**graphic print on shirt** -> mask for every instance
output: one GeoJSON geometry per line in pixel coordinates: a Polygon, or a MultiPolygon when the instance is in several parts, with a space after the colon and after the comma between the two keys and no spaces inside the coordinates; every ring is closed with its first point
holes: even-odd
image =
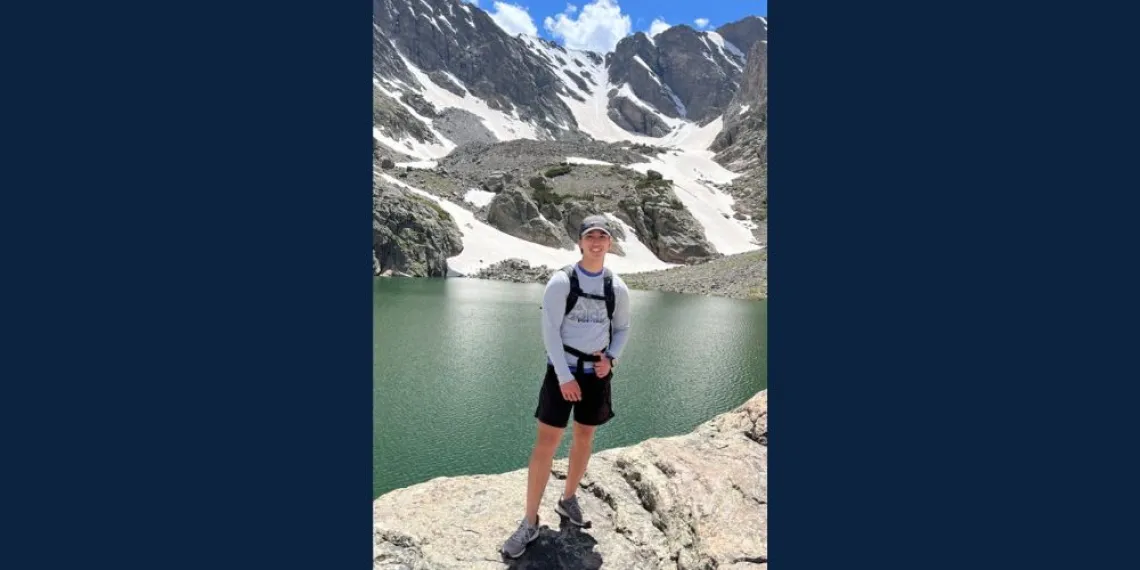
{"type": "Polygon", "coordinates": [[[607,311],[605,301],[583,297],[579,297],[577,303],[572,311],[567,316],[567,320],[574,322],[586,324],[604,324],[608,323],[607,311]]]}

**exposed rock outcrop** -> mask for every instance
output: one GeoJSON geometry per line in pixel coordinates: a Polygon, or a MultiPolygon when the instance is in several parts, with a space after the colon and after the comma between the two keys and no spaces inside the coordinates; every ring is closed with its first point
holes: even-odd
{"type": "Polygon", "coordinates": [[[654,137],[663,137],[669,133],[669,127],[663,120],[651,111],[623,96],[614,96],[609,101],[607,109],[607,115],[618,126],[628,131],[654,137]]]}
{"type": "Polygon", "coordinates": [[[662,180],[660,185],[641,189],[638,195],[620,200],[619,205],[621,210],[618,214],[636,231],[640,239],[661,260],[670,263],[688,264],[711,258],[716,255],[716,250],[706,239],[701,225],[676,197],[671,189],[671,183],[662,180]]]}
{"type": "Polygon", "coordinates": [[[573,244],[559,226],[550,221],[543,216],[534,200],[520,188],[514,187],[502,190],[494,197],[488,207],[487,220],[494,227],[510,235],[549,247],[572,249],[573,244]]]}
{"type": "Polygon", "coordinates": [[[555,270],[546,266],[533,267],[525,260],[517,258],[510,258],[482,269],[469,277],[475,278],[520,283],[546,283],[555,270]]]}
{"type": "Polygon", "coordinates": [[[438,140],[425,123],[413,115],[398,101],[384,93],[377,87],[373,85],[373,126],[389,138],[398,140],[405,139],[409,137],[421,142],[438,142],[438,140]]]}
{"type": "Polygon", "coordinates": [[[518,560],[504,559],[498,550],[517,525],[525,510],[526,469],[495,475],[440,478],[386,494],[373,501],[374,570],[495,570],[505,568],[533,570],[573,570],[606,568],[640,570],[760,570],[767,566],[767,394],[764,390],[733,411],[720,415],[686,435],[651,440],[629,447],[596,452],[579,487],[578,497],[591,526],[579,530],[554,512],[553,505],[565,482],[566,460],[557,460],[539,512],[541,535],[518,560]]]}
{"type": "Polygon", "coordinates": [[[463,248],[460,230],[449,214],[432,201],[383,180],[379,177],[374,177],[373,196],[374,209],[373,222],[373,275],[400,274],[416,277],[445,277],[448,273],[447,258],[460,254],[463,248]]]}

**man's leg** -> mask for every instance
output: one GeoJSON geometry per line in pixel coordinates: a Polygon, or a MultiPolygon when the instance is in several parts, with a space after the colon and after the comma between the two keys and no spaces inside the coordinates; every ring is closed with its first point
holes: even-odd
{"type": "Polygon", "coordinates": [[[567,499],[574,495],[580,482],[584,475],[587,468],[592,449],[592,442],[596,430],[596,426],[585,425],[575,422],[573,432],[573,438],[570,452],[568,473],[562,498],[567,499]]]}
{"type": "Polygon", "coordinates": [[[554,456],[562,437],[563,429],[551,426],[538,420],[537,438],[530,461],[527,492],[526,511],[527,521],[532,524],[537,524],[537,516],[543,493],[549,480],[554,456]]]}

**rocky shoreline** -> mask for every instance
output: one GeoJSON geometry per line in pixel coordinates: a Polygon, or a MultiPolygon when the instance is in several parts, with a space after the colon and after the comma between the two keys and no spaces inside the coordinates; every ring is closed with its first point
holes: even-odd
{"type": "Polygon", "coordinates": [[[606,568],[641,570],[759,570],[767,568],[767,393],[765,389],[734,410],[718,416],[685,435],[648,440],[633,446],[594,453],[577,495],[590,524],[579,530],[553,511],[553,502],[563,488],[568,465],[565,459],[556,460],[539,514],[541,535],[518,560],[505,559],[498,549],[518,524],[525,507],[526,469],[499,474],[439,478],[384,494],[373,502],[373,570],[495,570],[505,568],[525,570],[572,570],[606,568]]]}
{"type": "MultiPolygon", "coordinates": [[[[703,263],[644,273],[621,274],[621,278],[633,289],[756,300],[767,299],[767,250],[762,250],[717,258],[703,263]]],[[[545,284],[556,269],[544,266],[532,267],[525,260],[513,258],[489,266],[469,278],[504,281],[518,283],[536,283],[545,284]]]]}
{"type": "Polygon", "coordinates": [[[629,288],[687,294],[717,296],[738,299],[763,300],[768,298],[767,267],[767,249],[722,257],[707,262],[650,272],[622,275],[629,288]]]}

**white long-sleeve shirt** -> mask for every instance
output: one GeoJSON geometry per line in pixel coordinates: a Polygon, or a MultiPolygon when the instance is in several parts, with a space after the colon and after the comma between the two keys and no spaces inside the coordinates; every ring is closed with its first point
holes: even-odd
{"type": "MultiPolygon", "coordinates": [[[[612,275],[615,298],[615,308],[613,320],[613,340],[611,345],[609,337],[610,331],[604,300],[580,296],[573,310],[564,316],[566,299],[570,291],[569,277],[559,269],[549,280],[545,290],[542,306],[542,334],[549,362],[553,365],[561,385],[574,379],[572,369],[577,367],[578,357],[564,351],[564,344],[588,354],[603,350],[614,359],[620,358],[629,337],[631,317],[628,286],[616,275],[612,275]]],[[[604,296],[604,271],[591,275],[575,264],[580,288],[585,293],[604,296]]],[[[592,370],[592,362],[585,362],[584,368],[592,370]]]]}

